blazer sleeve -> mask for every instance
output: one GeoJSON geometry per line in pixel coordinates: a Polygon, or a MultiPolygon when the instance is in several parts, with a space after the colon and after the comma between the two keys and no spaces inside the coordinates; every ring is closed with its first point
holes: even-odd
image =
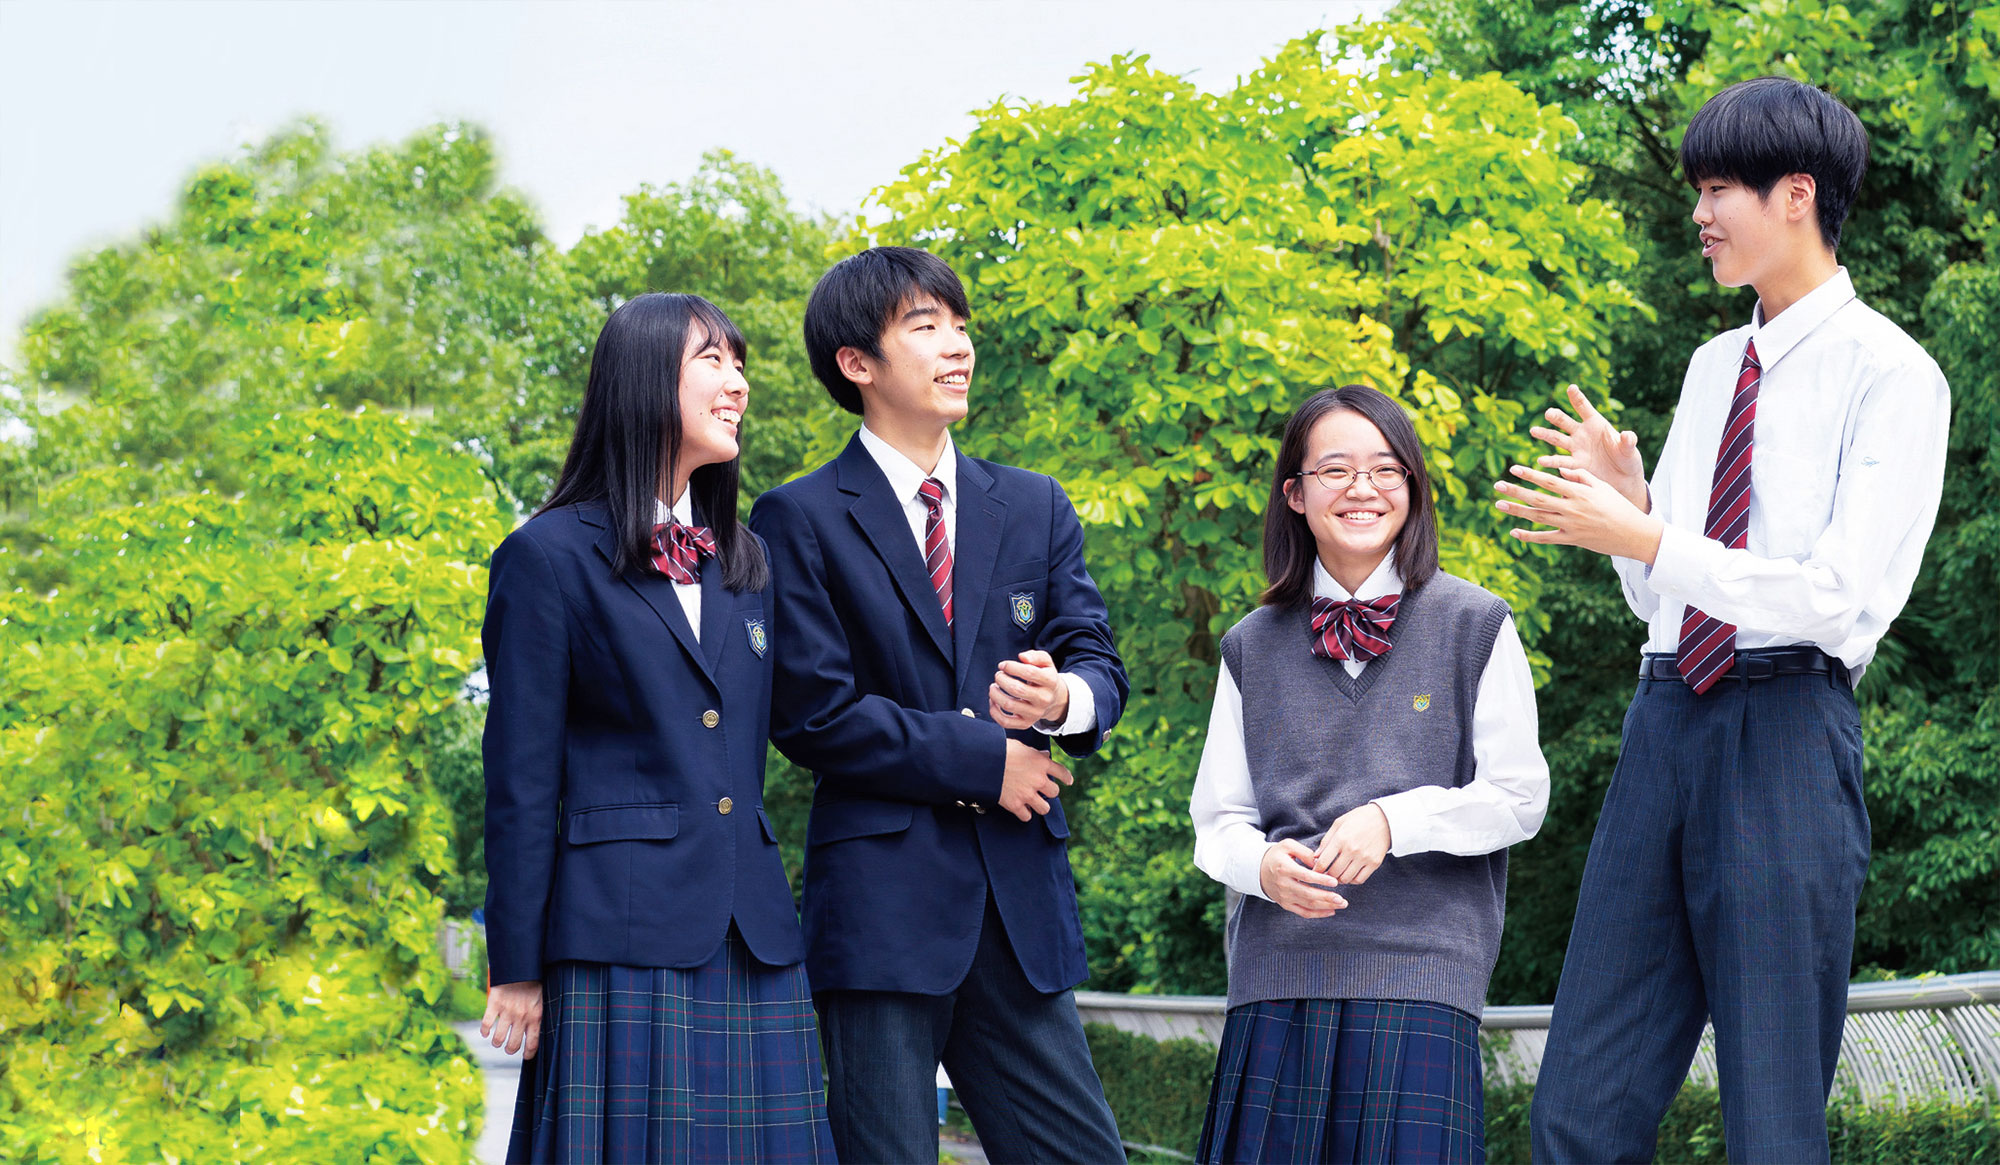
{"type": "Polygon", "coordinates": [[[768,546],[774,580],[777,618],[784,631],[775,654],[771,739],[786,757],[814,772],[823,784],[844,795],[930,804],[996,801],[1002,787],[1007,737],[998,724],[949,712],[912,710],[885,696],[856,689],[853,650],[826,583],[827,562],[809,516],[793,500],[771,490],[757,500],[750,522],[768,546]]]}
{"type": "Polygon", "coordinates": [[[1083,554],[1084,536],[1079,517],[1061,485],[1050,478],[1052,505],[1049,554],[1049,615],[1037,644],[1051,655],[1059,671],[1075,674],[1090,687],[1095,707],[1095,724],[1082,731],[1056,739],[1070,756],[1086,756],[1096,751],[1121,716],[1129,691],[1128,680],[1112,636],[1106,604],[1088,572],[1083,554]]]}
{"type": "Polygon", "coordinates": [[[481,632],[491,693],[482,748],[486,784],[485,851],[489,880],[486,920],[490,972],[495,984],[541,979],[542,953],[554,870],[559,802],[563,782],[570,661],[566,606],[546,551],[529,535],[518,531],[503,542],[492,558],[487,615],[481,632]]]}

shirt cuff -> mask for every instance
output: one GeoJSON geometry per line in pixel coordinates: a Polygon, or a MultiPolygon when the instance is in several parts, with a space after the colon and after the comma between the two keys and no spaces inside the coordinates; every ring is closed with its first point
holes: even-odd
{"type": "Polygon", "coordinates": [[[1261,885],[1261,866],[1266,852],[1274,842],[1263,841],[1232,845],[1226,855],[1222,881],[1226,885],[1244,895],[1270,900],[1261,885]]]}
{"type": "Polygon", "coordinates": [[[1425,833],[1427,815],[1416,802],[1412,791],[1385,796],[1372,801],[1383,813],[1388,823],[1391,835],[1390,855],[1400,857],[1429,851],[1432,847],[1425,833]]]}
{"type": "Polygon", "coordinates": [[[1060,724],[1045,720],[1035,724],[1035,730],[1052,737],[1066,737],[1091,730],[1095,725],[1094,695],[1088,684],[1074,674],[1065,672],[1058,675],[1067,688],[1069,697],[1067,714],[1060,724]]]}
{"type": "Polygon", "coordinates": [[[1710,571],[1705,561],[1711,549],[1720,545],[1684,529],[1669,524],[1664,526],[1660,543],[1653,567],[1646,577],[1647,584],[1656,594],[1688,603],[1710,571]]]}

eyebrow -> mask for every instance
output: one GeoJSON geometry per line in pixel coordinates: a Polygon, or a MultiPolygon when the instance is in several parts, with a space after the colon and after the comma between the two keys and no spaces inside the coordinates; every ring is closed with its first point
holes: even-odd
{"type": "MultiPolygon", "coordinates": [[[[1330,451],[1314,462],[1315,466],[1325,465],[1330,462],[1342,460],[1358,460],[1355,456],[1345,451],[1330,451]]],[[[1396,455],[1389,451],[1380,451],[1367,456],[1377,459],[1384,459],[1395,460],[1396,455]]]]}
{"type": "Polygon", "coordinates": [[[933,317],[942,313],[938,305],[927,303],[910,308],[902,315],[899,322],[906,322],[923,317],[933,317]]]}

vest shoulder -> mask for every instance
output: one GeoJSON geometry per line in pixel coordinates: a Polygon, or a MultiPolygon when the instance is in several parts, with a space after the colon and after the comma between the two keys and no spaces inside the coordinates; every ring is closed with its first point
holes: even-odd
{"type": "Polygon", "coordinates": [[[1476,614],[1489,612],[1496,609],[1511,615],[1511,608],[1504,599],[1483,587],[1470,581],[1440,570],[1418,591],[1425,605],[1435,604],[1459,611],[1476,614]]]}

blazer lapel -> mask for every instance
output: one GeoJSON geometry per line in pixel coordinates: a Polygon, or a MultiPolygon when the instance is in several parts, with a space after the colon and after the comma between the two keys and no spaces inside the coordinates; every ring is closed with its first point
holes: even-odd
{"type": "Polygon", "coordinates": [[[723,586],[723,566],[716,556],[703,560],[701,578],[701,643],[711,677],[720,676],[722,656],[734,613],[734,594],[723,586]]]}
{"type": "MultiPolygon", "coordinates": [[[[638,572],[624,576],[625,583],[649,605],[673,634],[694,664],[714,683],[717,678],[704,653],[671,582],[664,577],[650,572],[638,572]]],[[[607,526],[594,543],[597,549],[608,565],[613,561],[613,533],[607,526]]],[[[708,568],[716,566],[712,559],[704,564],[704,614],[709,610],[707,587],[708,568]]],[[[717,590],[721,578],[717,573],[717,590]]],[[[704,617],[704,630],[708,621],[704,617]]]]}
{"type": "MultiPolygon", "coordinates": [[[[955,664],[958,687],[962,692],[974,661],[973,656],[999,549],[1005,530],[1006,504],[992,492],[993,478],[969,458],[960,453],[957,457],[956,535],[953,576],[956,642],[955,664]]],[[[997,667],[999,660],[987,660],[984,665],[997,667]]]]}
{"type": "Polygon", "coordinates": [[[952,636],[899,498],[894,497],[890,484],[856,435],[839,457],[839,489],[857,496],[848,511],[886,567],[906,605],[916,614],[942,656],[948,661],[953,659],[952,636]]]}

